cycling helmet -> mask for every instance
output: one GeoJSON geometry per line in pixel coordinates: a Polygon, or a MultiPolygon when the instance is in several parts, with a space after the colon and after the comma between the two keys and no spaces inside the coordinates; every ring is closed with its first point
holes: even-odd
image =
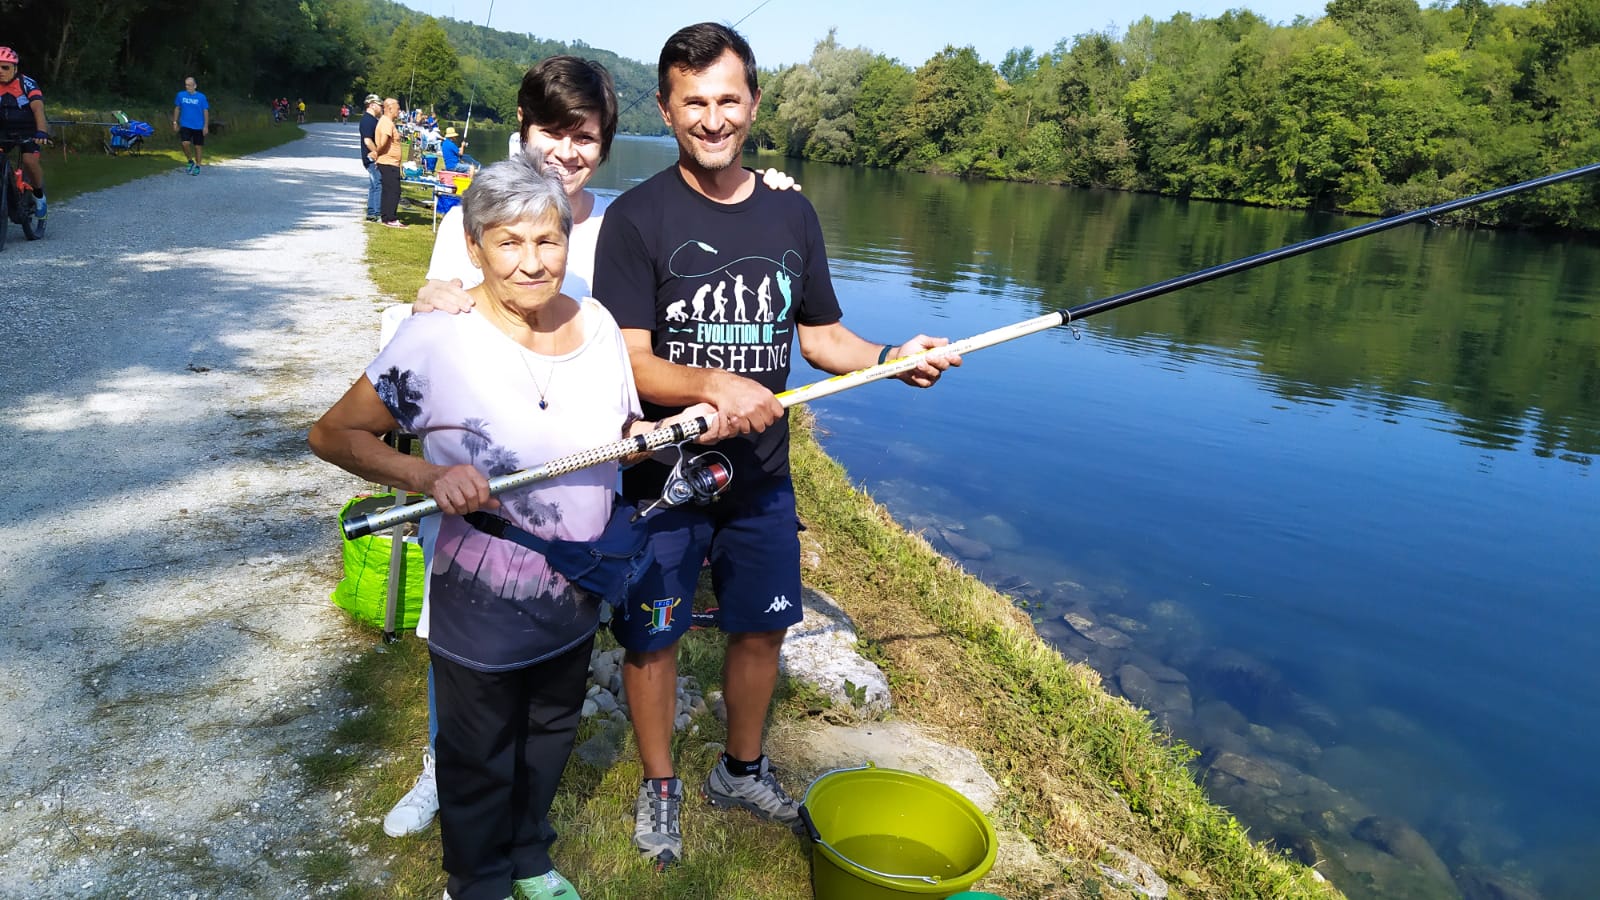
{"type": "Polygon", "coordinates": [[[16,64],[20,61],[17,54],[12,48],[5,46],[0,46],[0,63],[9,63],[16,64]]]}

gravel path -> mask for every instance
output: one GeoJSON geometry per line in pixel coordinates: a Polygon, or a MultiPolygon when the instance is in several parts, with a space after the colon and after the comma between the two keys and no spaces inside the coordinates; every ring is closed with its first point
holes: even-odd
{"type": "Polygon", "coordinates": [[[52,205],[49,237],[27,244],[16,229],[0,258],[13,286],[0,327],[0,441],[7,458],[0,484],[0,884],[1,897],[300,897],[338,888],[303,883],[299,859],[322,848],[350,814],[345,799],[310,788],[297,770],[296,756],[322,748],[348,703],[332,681],[342,665],[372,644],[325,601],[338,575],[337,507],[362,484],[311,457],[303,441],[308,424],[342,392],[376,350],[377,299],[362,262],[365,179],[356,158],[356,126],[323,125],[291,144],[190,177],[176,171],[52,205]]]}

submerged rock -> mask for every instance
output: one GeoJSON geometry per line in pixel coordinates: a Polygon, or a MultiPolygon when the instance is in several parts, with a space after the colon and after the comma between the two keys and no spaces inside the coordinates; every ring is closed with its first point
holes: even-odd
{"type": "Polygon", "coordinates": [[[1275,790],[1282,786],[1282,780],[1278,772],[1265,762],[1253,759],[1231,752],[1221,752],[1211,763],[1211,768],[1232,776],[1244,782],[1275,790]]]}
{"type": "Polygon", "coordinates": [[[979,561],[990,560],[993,556],[993,549],[987,543],[964,536],[950,528],[943,527],[938,529],[938,534],[956,555],[964,559],[979,561]]]}
{"type": "Polygon", "coordinates": [[[1400,820],[1381,816],[1371,816],[1357,823],[1351,833],[1353,837],[1372,845],[1407,863],[1418,867],[1432,878],[1450,881],[1451,876],[1448,868],[1439,857],[1427,839],[1408,824],[1400,820]]]}
{"type": "Polygon", "coordinates": [[[998,515],[988,514],[969,524],[967,530],[971,538],[1002,550],[1015,550],[1022,546],[1023,542],[1021,535],[1016,528],[998,515]]]}
{"type": "Polygon", "coordinates": [[[1457,874],[1456,881],[1462,892],[1464,900],[1542,900],[1541,894],[1537,890],[1500,873],[1478,868],[1470,868],[1457,874]]]}
{"type": "Polygon", "coordinates": [[[1186,684],[1158,681],[1140,667],[1130,664],[1119,667],[1116,674],[1119,688],[1124,697],[1164,719],[1174,717],[1186,719],[1193,715],[1192,697],[1186,684]]]}
{"type": "Polygon", "coordinates": [[[1081,614],[1073,612],[1062,615],[1062,620],[1080,635],[1096,644],[1113,649],[1121,649],[1131,646],[1132,640],[1125,634],[1110,627],[1098,624],[1081,614]]]}

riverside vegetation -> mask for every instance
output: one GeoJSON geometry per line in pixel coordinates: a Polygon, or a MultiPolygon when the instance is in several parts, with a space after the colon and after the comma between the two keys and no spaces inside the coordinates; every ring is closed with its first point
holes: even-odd
{"type": "MultiPolygon", "coordinates": [[[[1180,13],[1161,23],[1145,16],[1126,28],[1062,37],[1046,51],[1023,45],[994,65],[969,47],[951,46],[915,67],[823,36],[808,63],[764,72],[762,105],[751,139],[761,149],[830,162],[1152,192],[1173,196],[1376,213],[1416,207],[1600,160],[1600,8],[1594,0],[1538,0],[1515,6],[1474,0],[1331,0],[1323,17],[1278,25],[1240,8],[1210,19],[1180,13]]],[[[8,4],[34,26],[15,37],[27,70],[50,90],[88,91],[115,84],[127,95],[168,98],[184,72],[198,75],[202,87],[261,97],[283,93],[334,106],[374,90],[459,121],[473,105],[478,116],[511,123],[520,75],[532,61],[565,51],[596,59],[612,70],[623,105],[622,131],[651,134],[663,131],[649,98],[656,82],[652,67],[582,43],[562,43],[424,15],[387,0],[199,0],[171,10],[147,0],[110,4],[91,17],[75,4],[22,0],[8,4]]],[[[1600,182],[1591,180],[1527,194],[1457,215],[1490,224],[1600,230],[1600,182]]],[[[775,6],[767,15],[799,15],[775,6]]]]}
{"type": "MultiPolygon", "coordinates": [[[[1026,836],[1043,854],[1042,865],[999,867],[980,886],[1012,898],[1132,897],[1101,875],[1095,863],[1115,860],[1113,844],[1152,864],[1178,898],[1326,898],[1339,893],[1310,870],[1256,844],[1230,814],[1208,802],[1187,766],[1193,754],[1163,738],[1145,714],[1103,690],[1094,671],[1065,661],[1037,637],[1026,614],[900,527],[818,447],[809,415],[797,410],[794,468],[808,556],[807,582],[835,597],[855,619],[864,652],[888,674],[894,696],[893,717],[921,725],[975,751],[1002,789],[995,825],[1026,836]]],[[[688,863],[660,877],[640,863],[630,845],[632,797],[641,769],[628,736],[620,759],[604,768],[574,757],[552,814],[561,834],[557,862],[588,898],[809,898],[808,848],[784,829],[689,802],[684,815],[688,863]]],[[[352,897],[431,897],[443,890],[436,827],[400,841],[382,836],[381,815],[410,786],[425,739],[425,649],[408,639],[364,655],[346,673],[345,684],[358,710],[303,767],[322,787],[360,797],[360,815],[342,839],[308,861],[308,874],[352,897]]],[[[397,300],[411,296],[426,265],[432,235],[424,228],[371,233],[367,263],[380,291],[397,300]]],[[[834,708],[809,687],[784,682],[771,719],[774,732],[792,732],[817,722],[854,718],[855,710],[834,708]]],[[[676,740],[684,773],[701,773],[713,763],[722,725],[708,712],[676,740]]],[[[682,647],[682,670],[707,688],[720,684],[721,644],[715,635],[691,634],[682,647]]],[[[790,773],[791,787],[802,788],[809,773],[790,773]]],[[[589,719],[579,742],[602,725],[589,719]]]]}

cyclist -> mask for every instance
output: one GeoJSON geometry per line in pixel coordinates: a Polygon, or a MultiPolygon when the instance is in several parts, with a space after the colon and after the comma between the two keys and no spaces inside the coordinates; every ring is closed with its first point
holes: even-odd
{"type": "Polygon", "coordinates": [[[32,185],[37,201],[36,217],[42,225],[46,215],[45,187],[39,145],[50,143],[42,93],[33,78],[20,74],[18,54],[9,46],[0,46],[0,151],[8,152],[13,146],[20,146],[22,153],[22,167],[27,181],[32,185]]]}

